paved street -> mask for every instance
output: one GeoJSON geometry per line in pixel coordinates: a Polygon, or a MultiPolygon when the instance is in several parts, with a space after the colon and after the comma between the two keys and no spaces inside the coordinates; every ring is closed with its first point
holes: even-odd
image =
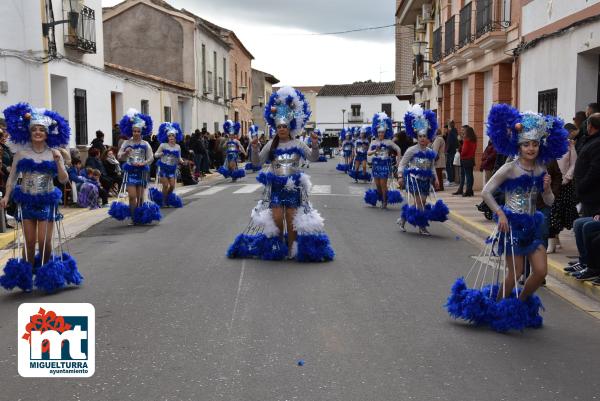
{"type": "Polygon", "coordinates": [[[0,379],[2,400],[216,400],[239,401],[295,400],[310,401],[341,400],[371,401],[386,400],[593,400],[600,394],[600,384],[597,373],[600,368],[600,322],[546,290],[539,291],[546,307],[544,329],[503,335],[450,320],[442,306],[455,277],[465,273],[480,249],[439,223],[433,226],[431,239],[400,231],[395,221],[399,213],[398,206],[386,211],[365,207],[362,198],[363,185],[350,183],[347,177],[335,171],[336,161],[312,164],[308,172],[317,186],[312,201],[322,214],[337,255],[335,262],[324,264],[272,263],[250,260],[230,260],[224,257],[228,245],[247,223],[250,211],[262,193],[251,175],[239,183],[197,188],[184,196],[186,208],[167,211],[161,224],[149,227],[131,227],[108,219],[81,234],[69,244],[87,281],[82,287],[47,296],[3,292],[0,296],[0,379]],[[90,302],[96,307],[96,374],[90,379],[22,379],[17,372],[16,344],[17,308],[20,303],[39,300],[50,302],[90,302]]]}

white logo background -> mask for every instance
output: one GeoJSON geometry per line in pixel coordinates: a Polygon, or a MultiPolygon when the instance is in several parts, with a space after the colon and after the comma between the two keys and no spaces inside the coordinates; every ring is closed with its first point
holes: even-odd
{"type": "MultiPolygon", "coordinates": [[[[24,303],[18,307],[18,372],[23,377],[91,377],[95,370],[95,309],[93,305],[86,303],[24,303]],[[68,339],[74,343],[69,343],[73,360],[63,361],[50,355],[51,360],[42,361],[50,366],[33,368],[30,363],[40,361],[32,358],[32,351],[28,340],[22,338],[26,331],[26,327],[30,322],[31,317],[39,313],[40,307],[47,312],[52,311],[58,316],[87,316],[87,333],[78,331],[75,326],[61,335],[56,331],[48,333],[45,337],[68,339]],[[72,370],[61,362],[69,363],[78,362],[85,363],[87,367],[85,373],[60,373],[63,369],[72,370]],[[79,346],[80,338],[86,338],[88,342],[87,358],[79,359],[85,356],[81,354],[79,346]]],[[[38,332],[35,339],[40,342],[38,332]]],[[[39,355],[39,351],[33,354],[39,355]]],[[[51,344],[51,355],[52,353],[52,342],[51,344]]]]}

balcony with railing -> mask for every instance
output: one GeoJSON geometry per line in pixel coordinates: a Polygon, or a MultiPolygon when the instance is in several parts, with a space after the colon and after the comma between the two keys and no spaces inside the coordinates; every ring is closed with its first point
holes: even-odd
{"type": "Polygon", "coordinates": [[[443,72],[444,68],[449,69],[455,66],[462,64],[466,61],[460,53],[456,53],[459,47],[456,43],[456,27],[457,23],[456,19],[457,15],[453,15],[444,25],[445,29],[444,38],[445,38],[444,49],[444,60],[445,66],[440,70],[438,67],[438,71],[443,72]]]}
{"type": "Polygon", "coordinates": [[[432,63],[436,63],[440,61],[442,57],[442,28],[440,27],[433,32],[432,58],[432,63]]]}
{"type": "Polygon", "coordinates": [[[464,6],[460,11],[459,34],[459,46],[458,54],[466,60],[473,59],[483,54],[485,50],[474,44],[475,36],[473,33],[473,1],[464,6]]]}
{"type": "Polygon", "coordinates": [[[476,14],[475,35],[477,44],[482,50],[494,49],[506,44],[506,30],[510,25],[510,0],[476,0],[476,14]]]}
{"type": "Polygon", "coordinates": [[[455,52],[455,16],[453,16],[445,22],[444,40],[444,55],[447,56],[455,52]]]}
{"type": "Polygon", "coordinates": [[[95,10],[82,4],[81,8],[68,6],[63,9],[64,18],[71,22],[65,26],[64,35],[64,46],[75,49],[85,53],[96,53],[96,49],[95,10]]]}
{"type": "Polygon", "coordinates": [[[469,3],[460,10],[459,19],[459,38],[458,47],[461,48],[467,45],[473,40],[471,27],[472,23],[472,3],[469,3]]]}

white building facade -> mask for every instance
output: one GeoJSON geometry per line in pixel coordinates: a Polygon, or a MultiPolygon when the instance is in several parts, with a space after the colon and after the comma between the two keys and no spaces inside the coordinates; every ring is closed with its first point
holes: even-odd
{"type": "Polygon", "coordinates": [[[111,91],[122,91],[123,80],[116,76],[105,74],[104,67],[102,32],[102,13],[101,0],[89,0],[78,2],[71,9],[71,2],[58,0],[25,0],[17,2],[0,2],[0,20],[4,31],[0,38],[0,48],[5,49],[0,55],[0,81],[5,82],[0,93],[0,110],[19,101],[29,102],[32,106],[51,108],[63,115],[69,122],[72,131],[71,146],[88,144],[93,139],[95,130],[101,130],[107,134],[107,143],[110,143],[111,121],[111,91]],[[70,23],[43,26],[60,20],[70,20],[70,23]]]}
{"type": "Polygon", "coordinates": [[[228,92],[228,82],[232,79],[228,76],[229,66],[229,44],[215,32],[205,25],[204,21],[197,18],[195,34],[196,89],[198,97],[194,103],[194,125],[199,128],[205,128],[212,133],[222,130],[222,126],[228,113],[227,99],[232,97],[228,92]]]}
{"type": "Polygon", "coordinates": [[[391,117],[397,127],[409,106],[409,102],[405,100],[399,100],[394,93],[394,81],[378,83],[372,82],[364,82],[345,85],[326,85],[322,87],[316,98],[316,108],[317,114],[316,127],[325,132],[337,133],[344,127],[359,127],[365,124],[370,124],[375,113],[384,111],[391,117]]]}
{"type": "Polygon", "coordinates": [[[522,11],[522,32],[524,44],[520,53],[520,109],[531,110],[559,116],[569,123],[577,110],[585,110],[588,103],[600,101],[599,79],[600,69],[600,19],[600,0],[574,0],[549,2],[545,0],[533,0],[524,5],[522,11]]]}

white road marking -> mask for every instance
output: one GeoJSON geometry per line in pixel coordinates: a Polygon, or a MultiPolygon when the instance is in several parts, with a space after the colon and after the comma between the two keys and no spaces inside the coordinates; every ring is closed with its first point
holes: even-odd
{"type": "Polygon", "coordinates": [[[358,187],[360,186],[348,186],[350,194],[357,195],[363,195],[370,187],[371,186],[358,187]]]}
{"type": "Polygon", "coordinates": [[[191,186],[181,187],[176,189],[175,192],[177,195],[185,194],[199,188],[208,188],[211,186],[207,186],[203,185],[202,186],[198,185],[193,185],[191,186]]]}
{"type": "Polygon", "coordinates": [[[241,188],[233,192],[235,194],[247,194],[252,193],[256,191],[262,187],[262,184],[246,184],[241,188]]]}
{"type": "Polygon", "coordinates": [[[226,186],[215,186],[205,190],[193,195],[192,197],[199,197],[216,194],[217,193],[222,191],[229,187],[226,186]]]}
{"type": "Polygon", "coordinates": [[[331,185],[313,185],[312,187],[311,194],[331,194],[331,185]]]}

